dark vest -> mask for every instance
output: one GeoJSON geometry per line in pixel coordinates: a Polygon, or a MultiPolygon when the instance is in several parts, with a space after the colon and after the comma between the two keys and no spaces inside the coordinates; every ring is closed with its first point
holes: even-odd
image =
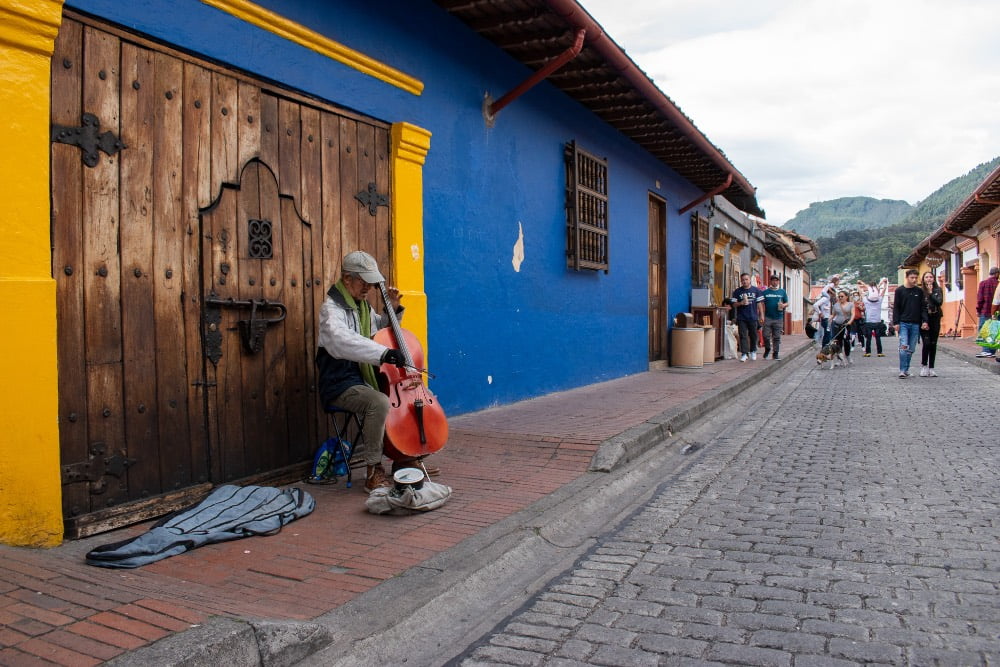
{"type": "MultiPolygon", "coordinates": [[[[335,403],[338,396],[352,386],[365,385],[358,363],[333,357],[322,347],[318,347],[315,362],[319,373],[318,382],[320,395],[324,408],[335,403]]],[[[335,287],[331,287],[326,294],[339,306],[348,310],[347,305],[339,291],[335,287]]]]}

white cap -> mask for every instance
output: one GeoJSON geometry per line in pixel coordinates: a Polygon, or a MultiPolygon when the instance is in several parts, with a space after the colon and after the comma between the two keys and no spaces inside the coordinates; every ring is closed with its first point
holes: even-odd
{"type": "Polygon", "coordinates": [[[365,252],[361,251],[353,251],[344,257],[342,265],[342,271],[346,273],[356,274],[363,280],[368,283],[381,283],[386,281],[380,272],[376,261],[372,256],[365,252]]]}

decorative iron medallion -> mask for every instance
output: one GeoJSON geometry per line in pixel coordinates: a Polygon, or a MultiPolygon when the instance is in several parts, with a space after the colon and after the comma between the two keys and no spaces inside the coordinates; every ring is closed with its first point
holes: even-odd
{"type": "Polygon", "coordinates": [[[367,190],[356,193],[355,198],[368,207],[369,215],[376,216],[378,206],[384,206],[388,207],[389,203],[387,195],[377,192],[377,188],[375,182],[370,182],[367,187],[367,190]]]}

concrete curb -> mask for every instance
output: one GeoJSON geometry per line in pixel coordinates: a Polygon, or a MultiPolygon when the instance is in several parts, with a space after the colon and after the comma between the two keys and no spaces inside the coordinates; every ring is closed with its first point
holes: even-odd
{"type": "Polygon", "coordinates": [[[326,646],[333,640],[332,634],[325,626],[316,623],[288,621],[240,620],[215,616],[205,624],[165,638],[149,646],[120,656],[107,662],[112,667],[144,667],[157,666],[218,667],[222,665],[265,666],[283,667],[293,665],[326,646]]]}
{"type": "Polygon", "coordinates": [[[665,412],[649,420],[603,442],[592,458],[589,470],[596,472],[609,472],[641,456],[655,445],[665,440],[708,412],[715,409],[749,387],[754,385],[776,372],[787,362],[815,348],[810,342],[794,350],[775,364],[771,362],[762,370],[724,385],[705,396],[690,400],[677,408],[665,412]]]}
{"type": "Polygon", "coordinates": [[[952,357],[966,362],[979,367],[996,374],[1000,374],[1000,364],[991,358],[979,358],[969,354],[962,350],[952,348],[947,345],[938,344],[937,349],[947,354],[952,357]]]}

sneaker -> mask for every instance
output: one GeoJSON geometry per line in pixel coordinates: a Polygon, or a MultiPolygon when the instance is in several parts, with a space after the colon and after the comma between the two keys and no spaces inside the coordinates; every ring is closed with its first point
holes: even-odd
{"type": "Polygon", "coordinates": [[[878,353],[877,356],[880,357],[885,357],[885,354],[883,353],[878,353]]]}
{"type": "Polygon", "coordinates": [[[898,376],[900,379],[904,379],[909,377],[909,374],[901,371],[898,376]]]}
{"type": "Polygon", "coordinates": [[[770,353],[770,350],[765,350],[763,353],[762,357],[763,359],[767,359],[770,353]]]}
{"type": "Polygon", "coordinates": [[[746,354],[742,354],[740,358],[740,362],[746,362],[748,357],[747,356],[746,354]]]}
{"type": "Polygon", "coordinates": [[[777,353],[771,358],[775,361],[781,360],[777,353]]]}
{"type": "Polygon", "coordinates": [[[750,358],[752,361],[756,361],[757,360],[757,356],[756,352],[751,352],[750,357],[750,358]]]}
{"type": "Polygon", "coordinates": [[[863,356],[867,358],[867,357],[871,357],[871,354],[869,353],[865,353],[863,356]]]}
{"type": "Polygon", "coordinates": [[[930,377],[938,377],[934,369],[930,368],[932,369],[928,369],[928,374],[926,374],[930,377]]]}
{"type": "Polygon", "coordinates": [[[389,488],[393,486],[384,469],[381,464],[373,466],[370,466],[366,477],[365,486],[366,491],[370,493],[378,488],[389,488]]]}
{"type": "Polygon", "coordinates": [[[922,377],[928,377],[928,370],[927,366],[921,366],[921,371],[920,369],[919,376],[922,377]]]}
{"type": "Polygon", "coordinates": [[[985,358],[994,357],[994,353],[985,351],[984,351],[975,355],[976,357],[981,358],[985,358]]]}

